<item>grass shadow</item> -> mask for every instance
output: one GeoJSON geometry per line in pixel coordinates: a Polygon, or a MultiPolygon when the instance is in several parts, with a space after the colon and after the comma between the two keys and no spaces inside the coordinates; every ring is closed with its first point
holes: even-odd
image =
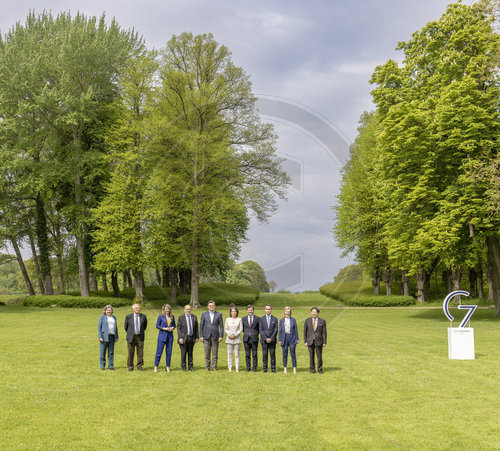
{"type": "MultiPolygon", "coordinates": [[[[449,322],[441,309],[423,309],[416,311],[411,317],[411,318],[437,321],[445,323],[449,323],[449,322]]],[[[495,316],[495,309],[476,309],[476,310],[471,318],[471,325],[475,322],[500,322],[500,316],[495,316]]],[[[469,310],[454,308],[453,307],[449,309],[451,314],[454,318],[454,325],[458,325],[469,310]]]]}

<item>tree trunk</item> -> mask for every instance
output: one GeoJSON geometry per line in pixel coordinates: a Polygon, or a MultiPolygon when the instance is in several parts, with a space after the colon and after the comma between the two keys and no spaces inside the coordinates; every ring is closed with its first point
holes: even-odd
{"type": "Polygon", "coordinates": [[[469,277],[469,289],[470,295],[473,299],[477,297],[477,274],[475,268],[471,267],[470,266],[468,275],[469,277]]]}
{"type": "Polygon", "coordinates": [[[424,298],[426,302],[429,298],[430,287],[431,283],[432,271],[427,271],[425,272],[424,285],[424,298]]]}
{"type": "Polygon", "coordinates": [[[143,301],[144,297],[143,292],[143,282],[142,271],[140,270],[133,270],[134,281],[135,293],[135,297],[134,301],[140,303],[142,307],[143,305],[143,301]]]}
{"type": "MultiPolygon", "coordinates": [[[[460,289],[461,269],[459,268],[453,268],[452,266],[451,273],[451,278],[453,286],[453,291],[461,290],[460,289]]],[[[461,304],[461,296],[459,295],[454,297],[454,302],[457,303],[461,304]]]]}
{"type": "Polygon", "coordinates": [[[19,266],[26,284],[27,289],[30,296],[31,295],[32,296],[36,294],[34,290],[27,271],[18,245],[14,237],[15,236],[9,236],[9,238],[13,247],[15,251],[19,266]]]}
{"type": "Polygon", "coordinates": [[[118,274],[116,270],[112,270],[111,275],[111,280],[113,291],[113,296],[117,298],[121,297],[120,296],[120,293],[118,281],[118,274]]]}
{"type": "Polygon", "coordinates": [[[35,231],[37,238],[37,242],[40,255],[40,267],[45,289],[45,294],[50,295],[54,294],[51,275],[51,269],[50,254],[48,234],[44,203],[39,193],[36,199],[36,218],[35,231]]]}
{"type": "Polygon", "coordinates": [[[167,288],[169,285],[169,268],[166,266],[162,266],[162,286],[163,288],[167,288]]]}
{"type": "MultiPolygon", "coordinates": [[[[130,269],[128,269],[124,272],[128,283],[128,287],[136,286],[134,285],[132,281],[131,273],[130,269]]],[[[140,275],[142,279],[142,271],[140,271],[140,275]]],[[[142,285],[142,281],[141,279],[141,283],[142,285]]]]}
{"type": "Polygon", "coordinates": [[[488,286],[488,297],[487,302],[492,303],[493,303],[493,288],[492,283],[493,285],[492,276],[492,270],[491,265],[488,259],[487,258],[486,265],[486,275],[488,286]]]}
{"type": "Polygon", "coordinates": [[[158,269],[155,269],[156,282],[159,287],[163,286],[162,285],[162,280],[160,272],[158,269]]]}
{"type": "Polygon", "coordinates": [[[374,289],[374,293],[375,295],[379,295],[380,293],[380,286],[381,272],[379,268],[380,267],[376,267],[373,273],[373,277],[372,284],[374,289]]]}
{"type": "Polygon", "coordinates": [[[449,293],[452,291],[452,290],[451,270],[452,269],[448,269],[442,272],[442,278],[444,285],[446,288],[446,292],[449,293]]]}
{"type": "Polygon", "coordinates": [[[174,302],[176,301],[177,293],[178,277],[178,273],[177,269],[173,268],[169,268],[169,272],[170,288],[171,286],[170,293],[170,299],[173,303],[174,302]]]}
{"type": "Polygon", "coordinates": [[[179,271],[179,293],[180,295],[184,295],[187,294],[187,285],[186,281],[187,277],[186,270],[185,271],[184,269],[179,271]]]}
{"type": "Polygon", "coordinates": [[[385,269],[383,273],[383,280],[386,286],[386,295],[388,296],[392,295],[392,283],[394,276],[394,272],[389,268],[390,269],[385,269]]]}
{"type": "Polygon", "coordinates": [[[405,296],[409,296],[410,295],[409,290],[409,278],[406,270],[402,270],[401,275],[401,283],[402,289],[401,294],[405,296]]]}
{"type": "Polygon", "coordinates": [[[426,273],[425,269],[421,268],[419,268],[415,275],[417,284],[417,302],[419,303],[423,303],[427,300],[426,295],[427,294],[425,288],[426,273]]]}
{"type": "Polygon", "coordinates": [[[91,273],[90,277],[91,287],[93,291],[98,291],[98,283],[97,279],[93,273],[91,273]]]}
{"type": "Polygon", "coordinates": [[[127,287],[127,279],[126,274],[127,273],[123,272],[123,289],[124,291],[127,287]]]}
{"type": "Polygon", "coordinates": [[[200,308],[199,299],[199,289],[200,269],[199,262],[200,256],[194,253],[193,252],[192,261],[191,287],[190,302],[193,308],[200,308]]]}
{"type": "Polygon", "coordinates": [[[495,236],[486,236],[487,252],[487,256],[491,272],[491,285],[492,299],[495,304],[495,313],[498,317],[500,314],[500,246],[498,238],[495,236]]]}
{"type": "Polygon", "coordinates": [[[477,282],[478,292],[477,294],[479,299],[484,299],[484,288],[483,275],[483,271],[482,267],[479,267],[476,272],[477,272],[477,282]]]}
{"type": "Polygon", "coordinates": [[[43,296],[45,293],[45,289],[42,275],[40,269],[39,262],[35,245],[33,236],[31,230],[30,230],[28,234],[28,236],[32,253],[32,256],[37,276],[38,281],[38,285],[41,293],[43,296]]]}
{"type": "Polygon", "coordinates": [[[77,245],[78,256],[79,278],[79,283],[81,296],[86,297],[90,295],[88,275],[85,259],[85,254],[83,237],[78,236],[76,237],[77,245]]]}
{"type": "Polygon", "coordinates": [[[103,291],[108,292],[107,278],[106,274],[103,274],[101,278],[103,286],[103,291]]]}
{"type": "Polygon", "coordinates": [[[54,224],[53,222],[53,236],[55,244],[55,252],[57,264],[58,286],[58,294],[65,294],[64,266],[64,262],[63,255],[64,248],[63,241],[61,237],[61,233],[59,221],[54,224]]]}

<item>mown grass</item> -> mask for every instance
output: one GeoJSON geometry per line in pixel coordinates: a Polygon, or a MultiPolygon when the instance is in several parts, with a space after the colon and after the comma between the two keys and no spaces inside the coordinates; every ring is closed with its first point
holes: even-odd
{"type": "MultiPolygon", "coordinates": [[[[225,345],[221,346],[219,372],[204,372],[202,345],[195,345],[195,373],[183,373],[180,369],[178,345],[174,346],[171,374],[152,372],[157,332],[154,327],[159,310],[145,310],[149,321],[145,346],[145,372],[126,371],[126,344],[123,334],[117,346],[114,371],[99,371],[99,350],[96,330],[100,309],[42,309],[5,306],[0,309],[0,395],[1,399],[0,428],[3,449],[101,449],[105,448],[146,449],[445,449],[498,449],[500,400],[497,389],[500,373],[499,321],[490,310],[477,310],[472,319],[476,342],[476,361],[449,361],[447,355],[447,322],[440,310],[416,309],[323,309],[320,315],[328,321],[328,345],[324,351],[325,375],[309,375],[307,350],[302,343],[298,347],[298,375],[282,374],[281,351],[277,351],[278,373],[227,373],[225,345]]],[[[303,322],[309,314],[308,309],[295,309],[294,316],[298,319],[301,342],[303,322]]],[[[121,328],[129,308],[119,308],[114,310],[121,328]]],[[[293,296],[282,301],[289,305],[307,299],[293,296]]],[[[281,310],[275,307],[274,313],[281,318],[281,310]]],[[[263,315],[263,309],[259,307],[256,314],[263,315]]],[[[452,312],[458,319],[460,311],[452,312]]]]}

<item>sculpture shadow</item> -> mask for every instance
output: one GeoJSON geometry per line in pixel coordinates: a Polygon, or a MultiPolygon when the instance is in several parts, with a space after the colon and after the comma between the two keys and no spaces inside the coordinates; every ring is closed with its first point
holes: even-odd
{"type": "MultiPolygon", "coordinates": [[[[444,323],[449,323],[442,310],[443,309],[422,309],[415,312],[411,317],[416,319],[431,320],[438,321],[444,323]]],[[[475,322],[485,322],[500,323],[500,316],[495,316],[495,311],[493,308],[483,309],[476,309],[476,310],[471,318],[471,325],[475,322]]],[[[456,328],[469,310],[459,309],[455,307],[451,307],[450,312],[454,319],[453,323],[456,328]]]]}

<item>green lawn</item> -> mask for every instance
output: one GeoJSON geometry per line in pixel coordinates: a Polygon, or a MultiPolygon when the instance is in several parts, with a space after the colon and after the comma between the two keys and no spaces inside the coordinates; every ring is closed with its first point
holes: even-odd
{"type": "MultiPolygon", "coordinates": [[[[325,375],[309,375],[307,351],[301,342],[298,351],[299,374],[282,375],[281,350],[277,351],[278,373],[227,373],[225,345],[219,351],[220,364],[218,373],[205,373],[201,343],[195,347],[195,373],[180,372],[179,347],[174,345],[172,373],[152,373],[157,332],[154,328],[158,310],[146,310],[150,324],[146,335],[144,372],[127,372],[124,334],[117,346],[114,372],[99,370],[99,349],[96,330],[100,310],[44,309],[0,306],[0,433],[2,449],[102,449],[106,448],[153,449],[500,449],[500,435],[498,386],[500,381],[500,321],[491,310],[478,310],[472,318],[476,343],[476,361],[449,361],[447,355],[447,323],[441,310],[413,309],[323,309],[320,316],[327,319],[329,334],[324,354],[325,375]]],[[[301,340],[303,322],[310,312],[306,309],[295,309],[293,313],[298,320],[301,340]]],[[[130,309],[115,309],[120,327],[130,309]]],[[[273,298],[279,305],[277,295],[264,295],[260,301],[273,298]]],[[[281,308],[275,308],[275,315],[281,318],[281,308]]],[[[292,295],[287,304],[301,299],[292,295]]]]}

